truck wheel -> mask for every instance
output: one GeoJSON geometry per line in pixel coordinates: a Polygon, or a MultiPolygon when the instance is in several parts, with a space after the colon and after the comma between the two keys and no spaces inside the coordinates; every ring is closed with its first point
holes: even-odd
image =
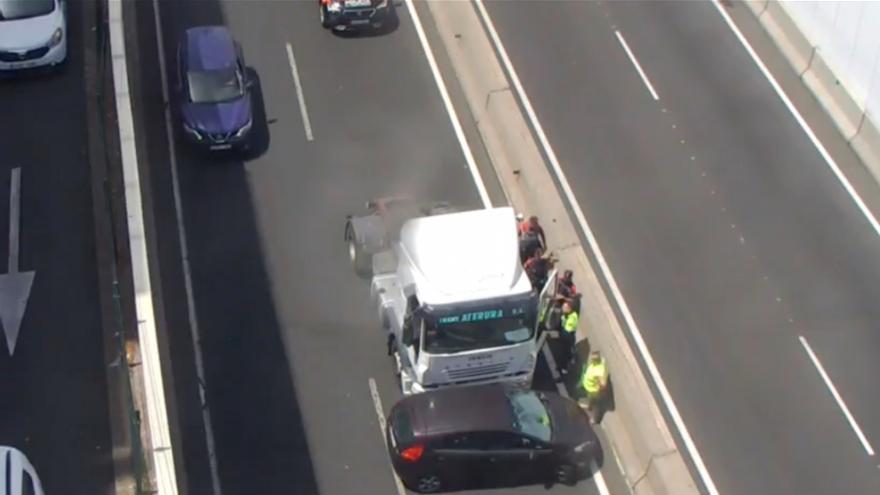
{"type": "Polygon", "coordinates": [[[356,273],[360,276],[367,278],[371,276],[372,268],[372,260],[370,255],[364,252],[355,240],[351,239],[349,242],[349,254],[356,273]]]}
{"type": "Polygon", "coordinates": [[[346,227],[345,239],[348,245],[348,253],[352,264],[356,273],[360,276],[368,279],[372,273],[372,256],[364,251],[358,242],[350,225],[346,227]]]}

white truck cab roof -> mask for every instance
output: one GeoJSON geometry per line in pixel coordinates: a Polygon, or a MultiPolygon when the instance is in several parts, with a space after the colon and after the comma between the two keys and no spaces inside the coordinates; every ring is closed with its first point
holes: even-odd
{"type": "Polygon", "coordinates": [[[526,293],[533,289],[520,261],[514,209],[507,207],[503,207],[415,218],[408,221],[401,228],[399,260],[406,262],[416,285],[418,298],[423,304],[437,305],[526,293]]]}

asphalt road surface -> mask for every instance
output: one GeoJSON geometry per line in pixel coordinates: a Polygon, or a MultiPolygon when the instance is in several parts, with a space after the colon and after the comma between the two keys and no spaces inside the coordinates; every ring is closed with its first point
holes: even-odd
{"type": "MultiPolygon", "coordinates": [[[[256,77],[258,156],[248,160],[210,158],[179,146],[176,158],[196,312],[222,493],[389,494],[396,491],[368,382],[374,378],[384,411],[400,397],[366,282],[354,276],[342,237],[345,214],[360,212],[365,201],[379,195],[407,193],[420,198],[445,199],[467,209],[482,206],[405,6],[398,7],[399,24],[375,36],[338,36],[321,29],[313,2],[161,1],[165,65],[173,68],[175,47],[187,27],[209,24],[227,24],[243,47],[246,61],[256,77]],[[288,55],[288,43],[296,63],[313,139],[307,139],[288,55]]],[[[152,64],[157,62],[151,2],[139,2],[131,15],[140,63],[132,76],[135,111],[143,136],[141,161],[148,164],[160,262],[166,326],[170,346],[184,463],[189,494],[211,493],[211,475],[199,410],[174,211],[170,167],[162,109],[161,82],[152,64]]],[[[589,479],[574,488],[555,486],[552,493],[598,493],[589,479]]],[[[498,493],[546,493],[543,485],[500,489],[498,493]]],[[[538,381],[542,388],[554,388],[546,368],[540,369],[538,381]]],[[[489,180],[496,202],[501,197],[489,180]]]]}
{"type": "Polygon", "coordinates": [[[792,494],[877,493],[880,488],[880,469],[847,421],[799,338],[805,338],[867,438],[876,447],[880,439],[880,401],[877,394],[878,300],[880,293],[880,239],[710,2],[486,2],[490,15],[584,210],[653,355],[721,494],[792,494]],[[655,101],[617,36],[620,32],[659,98],[655,101]]]}
{"type": "MultiPolygon", "coordinates": [[[[81,3],[74,2],[69,5],[69,64],[62,73],[0,81],[0,147],[2,154],[0,161],[0,258],[6,275],[9,252],[10,194],[11,169],[20,168],[20,229],[18,270],[36,272],[31,292],[12,356],[4,337],[0,339],[0,445],[14,446],[25,453],[36,468],[46,493],[114,494],[109,412],[98,283],[90,165],[86,142],[89,130],[86,121],[83,12],[81,3]]],[[[0,283],[5,283],[7,275],[0,276],[0,283]]]]}

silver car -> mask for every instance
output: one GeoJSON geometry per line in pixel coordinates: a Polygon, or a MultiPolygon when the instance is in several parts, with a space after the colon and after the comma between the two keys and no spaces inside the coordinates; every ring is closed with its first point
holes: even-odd
{"type": "Polygon", "coordinates": [[[0,495],[45,495],[40,481],[34,468],[25,455],[20,451],[12,447],[4,446],[0,446],[0,495]]]}
{"type": "Polygon", "coordinates": [[[67,39],[66,0],[0,0],[0,72],[8,72],[50,66],[55,66],[64,62],[67,56],[67,39]]]}

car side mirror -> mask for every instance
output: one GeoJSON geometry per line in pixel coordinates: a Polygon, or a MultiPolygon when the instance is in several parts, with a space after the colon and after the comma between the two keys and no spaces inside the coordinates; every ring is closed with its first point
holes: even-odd
{"type": "Polygon", "coordinates": [[[254,80],[249,78],[245,82],[245,87],[249,89],[253,88],[255,86],[255,82],[254,80]]]}

